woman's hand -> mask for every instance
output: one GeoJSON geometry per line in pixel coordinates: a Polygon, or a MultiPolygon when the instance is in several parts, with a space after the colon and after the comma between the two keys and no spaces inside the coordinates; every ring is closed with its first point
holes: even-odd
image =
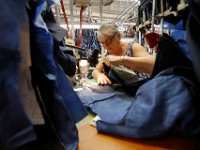
{"type": "Polygon", "coordinates": [[[108,57],[107,55],[104,59],[104,62],[109,66],[113,65],[116,66],[120,65],[121,61],[121,56],[108,55],[108,57]]]}
{"type": "Polygon", "coordinates": [[[113,84],[111,82],[106,75],[102,74],[99,74],[97,79],[97,83],[100,85],[108,85],[113,84]]]}

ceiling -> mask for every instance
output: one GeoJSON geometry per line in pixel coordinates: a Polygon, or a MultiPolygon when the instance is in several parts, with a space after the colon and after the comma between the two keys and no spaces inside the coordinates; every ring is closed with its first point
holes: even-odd
{"type": "MultiPolygon", "coordinates": [[[[100,23],[109,21],[110,22],[115,22],[119,24],[134,23],[136,19],[135,19],[137,15],[137,9],[139,5],[139,1],[137,0],[63,0],[65,11],[67,18],[68,24],[71,25],[76,25],[80,24],[80,11],[82,6],[84,8],[82,22],[84,24],[100,24],[100,23]]],[[[61,4],[60,4],[56,6],[54,10],[56,15],[56,18],[60,24],[65,24],[64,14],[62,10],[61,4]]]]}

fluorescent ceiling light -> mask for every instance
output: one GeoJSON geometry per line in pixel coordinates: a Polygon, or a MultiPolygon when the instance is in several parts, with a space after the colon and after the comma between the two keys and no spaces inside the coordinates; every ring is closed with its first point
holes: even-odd
{"type": "MultiPolygon", "coordinates": [[[[82,29],[98,29],[100,25],[98,24],[82,24],[82,29]]],[[[74,29],[79,29],[80,27],[80,25],[79,24],[75,24],[74,27],[74,29]]],[[[66,29],[66,24],[61,24],[60,26],[66,29]]],[[[68,26],[71,28],[71,25],[68,26]]]]}

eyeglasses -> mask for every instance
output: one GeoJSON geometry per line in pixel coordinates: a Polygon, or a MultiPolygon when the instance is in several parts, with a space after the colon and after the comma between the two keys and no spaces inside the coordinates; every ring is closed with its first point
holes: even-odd
{"type": "Polygon", "coordinates": [[[112,43],[114,38],[116,34],[114,34],[110,39],[105,41],[106,42],[101,42],[102,45],[104,45],[108,46],[112,43]]]}

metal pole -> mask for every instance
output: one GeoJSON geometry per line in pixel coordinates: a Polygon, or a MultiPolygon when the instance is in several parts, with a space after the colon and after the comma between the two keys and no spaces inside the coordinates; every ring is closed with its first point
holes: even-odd
{"type": "Polygon", "coordinates": [[[69,0],[70,2],[70,15],[71,29],[71,35],[72,37],[70,38],[74,39],[74,19],[73,15],[74,17],[73,12],[73,0],[69,0]]]}
{"type": "Polygon", "coordinates": [[[152,30],[154,33],[154,26],[155,12],[155,2],[157,1],[154,0],[153,1],[152,6],[153,4],[152,9],[152,21],[151,19],[152,25],[152,30]]]}
{"type": "Polygon", "coordinates": [[[100,0],[100,23],[104,22],[103,21],[102,15],[103,11],[103,0],[100,0]]]}

